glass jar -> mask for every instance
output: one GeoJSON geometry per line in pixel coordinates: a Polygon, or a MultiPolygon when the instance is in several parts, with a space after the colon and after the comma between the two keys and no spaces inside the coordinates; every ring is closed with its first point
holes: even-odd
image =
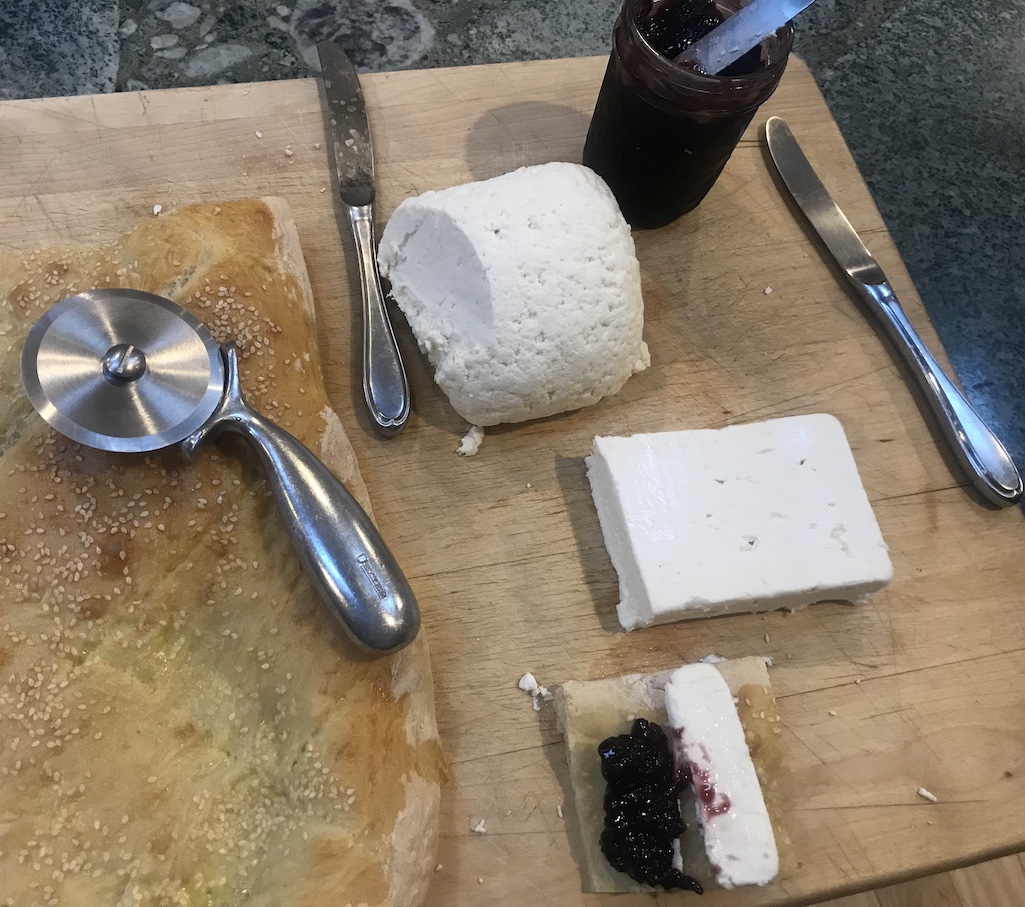
{"type": "MultiPolygon", "coordinates": [[[[612,51],[586,139],[582,162],[600,175],[612,189],[627,221],[635,228],[656,228],[670,223],[697,206],[714,184],[759,106],[771,96],[783,74],[793,42],[793,26],[788,24],[762,42],[758,67],[743,75],[710,75],[672,62],[653,48],[639,29],[639,18],[651,10],[653,0],[626,0],[614,28],[612,51]]],[[[739,8],[741,0],[715,0],[720,13],[727,17],[739,8]]]]}

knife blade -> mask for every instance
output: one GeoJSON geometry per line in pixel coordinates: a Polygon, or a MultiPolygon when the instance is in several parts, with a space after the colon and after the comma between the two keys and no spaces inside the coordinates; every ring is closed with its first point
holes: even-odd
{"type": "Polygon", "coordinates": [[[360,272],[363,319],[363,388],[367,409],[377,431],[385,437],[393,437],[405,426],[411,410],[408,381],[385,305],[376,259],[374,224],[375,177],[370,125],[363,94],[356,70],[342,48],[330,40],[317,44],[322,71],[340,198],[346,209],[354,240],[360,272]]]}
{"type": "Polygon", "coordinates": [[[1022,478],[1005,447],[944,371],[918,335],[907,317],[883,271],[820,180],[785,122],[778,117],[770,117],[766,123],[765,134],[770,156],[786,188],[868,309],[877,319],[921,387],[943,437],[974,486],[986,500],[998,506],[1010,506],[1021,501],[1023,490],[1022,478]]]}
{"type": "Polygon", "coordinates": [[[716,74],[721,72],[770,35],[784,26],[810,5],[815,0],[752,0],[692,45],[675,59],[676,63],[689,62],[705,73],[716,74]]]}

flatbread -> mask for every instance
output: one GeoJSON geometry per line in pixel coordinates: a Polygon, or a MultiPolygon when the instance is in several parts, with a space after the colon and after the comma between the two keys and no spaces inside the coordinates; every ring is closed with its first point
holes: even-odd
{"type": "Polygon", "coordinates": [[[0,902],[19,905],[179,905],[281,907],[418,905],[433,869],[442,765],[425,635],[395,656],[364,655],[340,633],[307,581],[253,458],[212,446],[187,465],[176,447],[138,456],[95,451],[64,439],[35,415],[20,385],[20,353],[27,330],[49,306],[65,296],[93,287],[126,286],[166,295],[197,314],[219,341],[238,340],[242,384],[251,403],[317,452],[369,511],[370,503],[345,431],[327,400],[319,363],[311,291],[291,215],[282,200],[262,199],[192,207],[148,221],[110,245],[0,257],[0,880],[0,902]]]}
{"type": "MultiPolygon", "coordinates": [[[[653,891],[611,867],[599,848],[599,839],[604,823],[603,800],[605,789],[597,747],[608,736],[627,733],[634,718],[643,718],[667,726],[663,691],[672,671],[649,675],[634,674],[591,681],[571,681],[561,685],[556,694],[559,723],[564,735],[581,847],[584,858],[584,888],[591,892],[653,891]]],[[[772,823],[780,860],[780,878],[796,870],[791,843],[784,824],[778,784],[783,755],[780,717],[763,658],[751,657],[715,663],[737,701],[737,708],[772,823]]],[[[717,887],[696,822],[693,793],[681,794],[681,808],[688,825],[681,842],[684,872],[698,880],[705,889],[717,887]]]]}

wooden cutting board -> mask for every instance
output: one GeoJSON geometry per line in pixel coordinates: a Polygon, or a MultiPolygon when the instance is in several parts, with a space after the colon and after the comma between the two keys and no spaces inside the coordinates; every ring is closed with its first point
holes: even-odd
{"type": "MultiPolygon", "coordinates": [[[[999,512],[980,507],[950,470],[890,352],[864,319],[773,183],[759,130],[770,113],[787,119],[822,178],[880,261],[923,335],[937,350],[936,338],[876,209],[806,68],[794,59],[779,90],[758,117],[702,207],[669,228],[637,235],[652,364],[617,396],[588,409],[538,422],[489,430],[479,456],[464,460],[453,453],[466,427],[438,392],[403,323],[398,327],[416,401],[407,432],[393,441],[376,440],[362,415],[354,309],[359,299],[350,243],[340,243],[317,81],[303,81],[0,103],[0,242],[12,250],[112,237],[150,216],[154,207],[264,194],[283,195],[294,207],[314,287],[333,403],[348,424],[381,526],[420,597],[433,650],[440,727],[451,763],[431,905],[649,905],[652,895],[603,897],[581,894],[579,850],[561,741],[550,705],[536,713],[515,684],[528,669],[543,683],[669,668],[705,655],[770,654],[785,725],[791,830],[801,869],[795,878],[764,889],[706,894],[707,905],[802,904],[1025,848],[1025,526],[1019,509],[999,512]],[[815,411],[834,413],[845,426],[895,565],[891,588],[862,606],[821,605],[797,614],[741,615],[624,634],[616,623],[617,584],[591,502],[582,462],[594,435],[702,427],[815,411]],[[935,805],[916,795],[919,786],[936,793],[935,805]],[[483,818],[487,834],[470,831],[483,818]]],[[[381,222],[408,195],[551,160],[577,161],[605,61],[581,59],[365,76],[378,162],[381,222]]],[[[655,903],[676,903],[686,896],[657,894],[655,903]]]]}

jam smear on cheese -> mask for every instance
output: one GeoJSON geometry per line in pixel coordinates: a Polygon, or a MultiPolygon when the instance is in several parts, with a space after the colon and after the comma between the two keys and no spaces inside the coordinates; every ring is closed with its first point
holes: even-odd
{"type": "MultiPolygon", "coordinates": [[[[711,771],[692,762],[680,760],[679,755],[683,749],[683,729],[673,729],[673,735],[677,745],[673,748],[676,757],[675,770],[677,777],[689,776],[696,799],[701,805],[703,814],[706,818],[729,813],[732,806],[731,800],[726,793],[718,791],[713,782],[711,771]]],[[[711,760],[706,748],[702,747],[702,751],[707,765],[711,760]]]]}
{"type": "Polygon", "coordinates": [[[604,801],[605,821],[600,843],[602,852],[613,867],[639,882],[668,889],[686,889],[701,894],[703,889],[697,881],[674,866],[674,844],[686,828],[680,814],[678,795],[680,790],[691,782],[689,771],[680,772],[674,762],[668,738],[660,725],[638,717],[633,723],[630,733],[607,738],[598,747],[602,772],[607,784],[604,801]]]}

